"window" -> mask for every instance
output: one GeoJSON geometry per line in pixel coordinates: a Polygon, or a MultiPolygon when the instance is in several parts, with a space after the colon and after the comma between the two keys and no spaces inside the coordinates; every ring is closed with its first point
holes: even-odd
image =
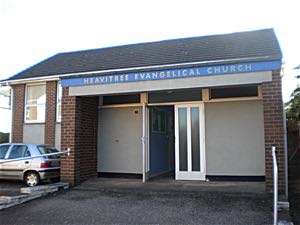
{"type": "Polygon", "coordinates": [[[25,157],[30,157],[31,155],[26,145],[14,145],[12,148],[11,153],[10,151],[9,159],[13,159],[25,157]]]}
{"type": "MultiPolygon", "coordinates": [[[[48,146],[38,146],[38,149],[42,156],[43,155],[48,154],[55,153],[59,152],[56,148],[48,146]]],[[[44,156],[45,158],[52,159],[56,159],[60,158],[60,155],[54,155],[52,156],[44,156]]]]}
{"type": "Polygon", "coordinates": [[[161,110],[158,108],[154,107],[153,109],[152,107],[152,132],[155,133],[166,133],[166,111],[162,110],[161,110]]]}
{"type": "Polygon", "coordinates": [[[61,109],[62,93],[62,87],[60,83],[58,83],[57,86],[57,104],[56,113],[57,111],[56,116],[56,120],[57,122],[61,122],[61,109]]]}
{"type": "Polygon", "coordinates": [[[46,85],[44,84],[41,84],[37,85],[27,85],[26,92],[25,113],[25,122],[41,122],[41,123],[45,122],[45,113],[46,93],[46,85]]]}
{"type": "Polygon", "coordinates": [[[140,103],[140,95],[138,94],[132,94],[130,95],[117,95],[103,96],[103,105],[123,104],[127,104],[140,103]]]}
{"type": "Polygon", "coordinates": [[[202,93],[201,89],[186,89],[182,90],[172,90],[161,92],[155,92],[149,93],[148,98],[149,96],[149,103],[155,103],[174,102],[180,102],[197,101],[201,101],[202,99],[202,93]]]}
{"type": "Polygon", "coordinates": [[[256,86],[242,86],[238,87],[230,87],[214,88],[210,89],[210,97],[211,99],[228,98],[247,97],[257,97],[258,95],[258,87],[256,86]]]}
{"type": "Polygon", "coordinates": [[[10,147],[10,145],[2,145],[4,146],[0,146],[0,159],[4,159],[7,152],[10,147]]]}

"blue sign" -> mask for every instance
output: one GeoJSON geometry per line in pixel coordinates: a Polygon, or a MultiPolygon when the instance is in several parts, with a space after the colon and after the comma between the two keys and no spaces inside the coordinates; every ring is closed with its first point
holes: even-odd
{"type": "Polygon", "coordinates": [[[127,73],[118,74],[102,75],[86,76],[78,78],[62,78],[61,83],[62,87],[71,86],[103,85],[114,83],[136,82],[141,81],[161,80],[168,79],[173,79],[193,77],[208,76],[230,74],[264,71],[277,70],[281,68],[281,61],[266,61],[264,62],[253,62],[245,63],[231,64],[208,66],[187,68],[171,69],[152,71],[141,72],[127,73]]]}

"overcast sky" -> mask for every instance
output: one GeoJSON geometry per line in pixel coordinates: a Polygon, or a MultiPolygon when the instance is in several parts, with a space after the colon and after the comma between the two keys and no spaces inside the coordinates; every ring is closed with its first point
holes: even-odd
{"type": "MultiPolygon", "coordinates": [[[[283,97],[286,102],[290,94],[298,82],[293,78],[297,72],[291,69],[300,64],[300,27],[299,23],[300,1],[296,0],[285,0],[280,1],[272,0],[217,1],[209,0],[203,1],[199,0],[195,1],[184,0],[180,1],[154,0],[149,1],[135,0],[123,0],[117,1],[113,0],[101,1],[84,0],[80,1],[48,0],[0,0],[0,79],[5,79],[59,52],[89,49],[126,44],[196,36],[227,33],[268,28],[274,28],[280,43],[283,52],[285,65],[285,75],[283,79],[283,97]]],[[[0,108],[0,131],[10,131],[10,115],[0,108]]],[[[4,104],[4,100],[0,97],[0,106],[4,104]]]]}

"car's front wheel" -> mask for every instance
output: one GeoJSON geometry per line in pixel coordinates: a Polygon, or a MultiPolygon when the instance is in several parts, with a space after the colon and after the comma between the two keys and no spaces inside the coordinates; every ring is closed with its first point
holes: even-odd
{"type": "Polygon", "coordinates": [[[34,186],[38,185],[40,182],[40,178],[38,173],[34,172],[30,172],[26,173],[24,180],[26,182],[27,186],[33,187],[34,186]]]}

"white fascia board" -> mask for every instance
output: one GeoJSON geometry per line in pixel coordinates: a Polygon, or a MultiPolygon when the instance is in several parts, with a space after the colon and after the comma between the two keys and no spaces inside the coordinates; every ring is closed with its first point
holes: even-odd
{"type": "Polygon", "coordinates": [[[30,83],[44,82],[49,81],[57,81],[59,80],[59,76],[50,76],[46,77],[41,77],[31,78],[16,80],[8,81],[4,81],[0,82],[0,85],[8,86],[12,85],[30,83]]]}

